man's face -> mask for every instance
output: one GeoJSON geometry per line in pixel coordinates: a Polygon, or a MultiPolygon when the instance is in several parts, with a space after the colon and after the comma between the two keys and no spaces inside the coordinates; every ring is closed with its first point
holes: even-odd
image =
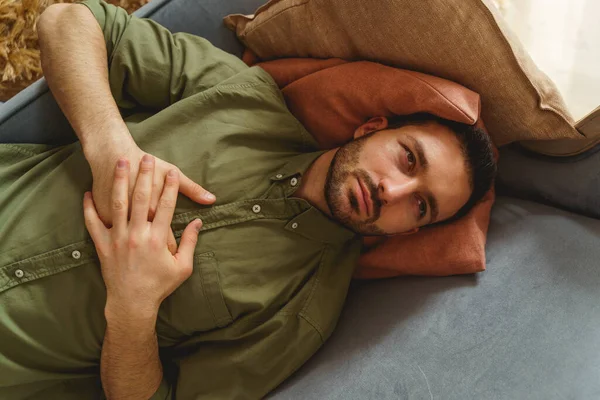
{"type": "Polygon", "coordinates": [[[329,169],[325,187],[325,197],[333,217],[357,233],[368,235],[393,234],[410,231],[416,228],[452,217],[467,201],[471,193],[469,178],[459,140],[449,128],[434,122],[418,125],[409,125],[395,129],[385,129],[369,133],[375,127],[371,121],[356,131],[357,139],[341,147],[336,154],[329,169]]]}

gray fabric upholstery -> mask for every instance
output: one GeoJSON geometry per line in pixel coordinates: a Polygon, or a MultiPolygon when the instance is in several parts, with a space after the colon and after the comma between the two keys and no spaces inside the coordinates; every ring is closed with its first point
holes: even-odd
{"type": "Polygon", "coordinates": [[[364,283],[352,288],[340,322],[331,339],[321,351],[276,392],[274,399],[442,399],[446,400],[537,399],[600,399],[600,221],[564,212],[533,202],[500,197],[493,210],[487,248],[487,271],[476,275],[439,278],[416,277],[364,283]]]}
{"type": "MultiPolygon", "coordinates": [[[[487,249],[488,270],[478,275],[440,278],[402,278],[354,285],[337,329],[321,351],[270,397],[277,399],[442,399],[446,400],[493,399],[595,399],[600,397],[600,221],[564,212],[552,207],[508,197],[500,197],[493,210],[487,249]]],[[[568,163],[529,158],[509,148],[501,151],[500,181],[517,195],[533,197],[598,216],[600,153],[568,163]]],[[[64,143],[76,139],[48,90],[45,81],[41,80],[0,107],[0,142],[64,143]]],[[[239,56],[241,48],[232,34],[222,26],[221,18],[230,12],[252,13],[264,0],[154,0],[138,11],[138,15],[151,17],[174,31],[185,31],[201,35],[228,51],[239,56]]]]}
{"type": "Polygon", "coordinates": [[[498,181],[506,192],[511,195],[538,201],[590,216],[600,218],[600,144],[585,153],[577,156],[561,158],[543,156],[532,153],[514,145],[500,149],[499,173],[498,181]]]}

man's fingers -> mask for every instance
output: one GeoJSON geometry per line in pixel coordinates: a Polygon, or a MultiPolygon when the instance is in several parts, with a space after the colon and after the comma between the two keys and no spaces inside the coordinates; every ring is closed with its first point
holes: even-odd
{"type": "Polygon", "coordinates": [[[133,193],[132,201],[131,222],[134,230],[139,231],[144,227],[148,220],[148,212],[150,204],[153,181],[154,169],[154,157],[147,154],[143,156],[141,161],[138,175],[133,193]]]}
{"type": "Polygon", "coordinates": [[[86,227],[96,246],[102,245],[106,237],[107,229],[104,224],[99,217],[93,201],[91,192],[85,192],[83,201],[84,215],[84,219],[86,227]]]}
{"type": "Polygon", "coordinates": [[[128,161],[125,159],[119,159],[116,166],[112,192],[112,201],[111,206],[113,228],[118,237],[122,237],[127,233],[128,215],[128,209],[129,169],[128,161]]]}
{"type": "Polygon", "coordinates": [[[151,194],[150,205],[148,213],[148,221],[153,221],[155,217],[163,188],[164,183],[164,179],[158,175],[158,169],[155,169],[154,180],[152,187],[151,194]]]}
{"type": "Polygon", "coordinates": [[[162,194],[158,203],[156,214],[153,221],[153,229],[159,232],[166,240],[167,234],[171,231],[170,227],[176,204],[179,185],[178,170],[172,169],[167,174],[162,194]]]}
{"type": "Polygon", "coordinates": [[[189,224],[185,229],[181,237],[181,238],[177,254],[175,256],[180,264],[180,265],[184,266],[189,265],[193,265],[193,257],[198,238],[198,234],[202,226],[202,222],[200,219],[196,219],[189,224]]]}
{"type": "Polygon", "coordinates": [[[190,179],[186,176],[180,172],[180,192],[199,204],[211,204],[215,202],[216,198],[214,195],[190,179]]]}
{"type": "Polygon", "coordinates": [[[169,236],[167,240],[167,246],[172,255],[175,255],[177,252],[177,243],[172,230],[170,228],[169,230],[169,236]]]}

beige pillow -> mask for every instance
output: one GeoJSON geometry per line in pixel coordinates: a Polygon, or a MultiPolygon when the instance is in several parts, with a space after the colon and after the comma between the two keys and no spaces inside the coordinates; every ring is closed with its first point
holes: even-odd
{"type": "Polygon", "coordinates": [[[574,126],[574,122],[558,90],[545,74],[539,70],[517,40],[506,27],[496,9],[486,0],[273,0],[258,9],[254,16],[232,15],[225,18],[226,25],[235,32],[240,40],[262,60],[288,57],[335,58],[368,60],[438,76],[457,82],[480,94],[482,102],[482,117],[497,146],[524,140],[586,139],[574,126]]]}
{"type": "Polygon", "coordinates": [[[559,156],[564,157],[576,155],[596,147],[600,144],[600,107],[598,107],[576,123],[576,128],[587,138],[583,140],[568,139],[525,141],[520,143],[525,147],[536,152],[552,156],[559,156]]]}

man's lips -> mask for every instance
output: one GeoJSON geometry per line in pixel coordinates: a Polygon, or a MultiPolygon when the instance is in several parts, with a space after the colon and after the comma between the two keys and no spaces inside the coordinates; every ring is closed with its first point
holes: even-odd
{"type": "Polygon", "coordinates": [[[369,191],[364,183],[360,178],[357,178],[359,185],[361,193],[359,194],[363,197],[361,199],[365,207],[365,209],[367,216],[371,216],[373,211],[373,206],[371,197],[369,191]]]}

